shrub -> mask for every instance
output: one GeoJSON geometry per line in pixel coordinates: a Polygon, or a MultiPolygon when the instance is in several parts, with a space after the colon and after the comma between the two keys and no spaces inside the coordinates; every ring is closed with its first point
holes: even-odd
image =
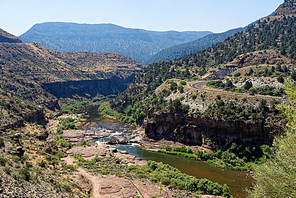
{"type": "Polygon", "coordinates": [[[24,180],[25,179],[27,181],[29,181],[31,177],[30,171],[28,167],[24,167],[26,168],[21,169],[20,173],[24,180]]]}
{"type": "Polygon", "coordinates": [[[47,166],[47,162],[43,160],[39,162],[38,161],[38,165],[41,167],[45,168],[47,166]]]}
{"type": "Polygon", "coordinates": [[[7,164],[7,159],[5,158],[0,157],[0,164],[3,166],[5,166],[6,162],[7,164]]]}
{"type": "Polygon", "coordinates": [[[65,165],[63,168],[63,169],[69,171],[73,171],[71,172],[75,171],[75,166],[71,164],[69,165],[65,165]]]}
{"type": "Polygon", "coordinates": [[[167,151],[172,151],[172,147],[169,145],[167,145],[163,148],[167,151]]]}
{"type": "Polygon", "coordinates": [[[284,83],[284,79],[282,75],[279,75],[277,78],[278,82],[283,83],[284,83]]]}
{"type": "Polygon", "coordinates": [[[170,178],[165,176],[165,178],[164,176],[161,180],[164,185],[169,185],[171,183],[171,179],[170,178]]]}
{"type": "Polygon", "coordinates": [[[178,189],[184,189],[185,185],[185,184],[182,180],[178,179],[172,179],[172,180],[171,184],[173,188],[178,189]]]}
{"type": "Polygon", "coordinates": [[[180,81],[180,84],[184,86],[187,84],[185,81],[180,81]]]}
{"type": "Polygon", "coordinates": [[[252,83],[253,82],[247,81],[246,82],[244,86],[244,89],[247,90],[248,90],[253,86],[252,83]]]}
{"type": "Polygon", "coordinates": [[[177,88],[180,93],[183,93],[184,91],[184,87],[181,85],[180,84],[177,88]]]}
{"type": "Polygon", "coordinates": [[[68,192],[71,192],[71,185],[67,184],[68,183],[64,183],[59,185],[61,186],[60,187],[64,189],[68,192]]]}
{"type": "Polygon", "coordinates": [[[4,139],[0,138],[0,148],[5,146],[4,141],[4,139]]]}
{"type": "Polygon", "coordinates": [[[64,148],[70,148],[71,146],[71,145],[67,140],[63,139],[59,139],[57,142],[57,144],[64,148]]]}
{"type": "Polygon", "coordinates": [[[8,166],[4,168],[4,171],[8,174],[10,175],[11,171],[11,167],[8,166]]]}

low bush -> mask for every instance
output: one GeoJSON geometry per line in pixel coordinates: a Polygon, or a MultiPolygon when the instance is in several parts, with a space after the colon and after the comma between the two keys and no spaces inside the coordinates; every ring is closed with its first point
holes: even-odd
{"type": "Polygon", "coordinates": [[[4,139],[0,138],[0,148],[5,146],[4,141],[4,139]]]}
{"type": "Polygon", "coordinates": [[[30,171],[28,167],[26,167],[20,170],[20,174],[24,180],[25,179],[27,181],[29,181],[31,177],[30,171]]]}
{"type": "Polygon", "coordinates": [[[182,152],[169,151],[163,150],[158,150],[158,152],[164,153],[172,155],[175,155],[183,157],[190,159],[196,159],[196,155],[182,152]]]}
{"type": "Polygon", "coordinates": [[[40,167],[45,168],[47,166],[47,162],[43,160],[42,159],[39,163],[38,161],[38,164],[40,167]]]}
{"type": "Polygon", "coordinates": [[[5,158],[0,157],[0,165],[5,166],[6,162],[7,164],[7,159],[5,158]]]}

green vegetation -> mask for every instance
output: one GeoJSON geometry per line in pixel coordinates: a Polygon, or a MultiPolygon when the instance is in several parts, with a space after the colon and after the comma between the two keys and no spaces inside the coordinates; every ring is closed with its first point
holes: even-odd
{"type": "Polygon", "coordinates": [[[231,36],[240,31],[242,31],[246,28],[238,28],[230,30],[222,33],[216,33],[207,35],[194,41],[193,41],[186,43],[173,46],[165,49],[159,52],[151,58],[146,62],[145,63],[146,65],[158,62],[165,60],[166,61],[173,60],[181,57],[190,55],[191,53],[195,53],[198,51],[203,50],[219,42],[223,42],[223,40],[230,36],[231,36]]]}
{"type": "Polygon", "coordinates": [[[198,150],[193,154],[191,148],[183,146],[179,147],[172,147],[169,145],[162,147],[166,150],[158,150],[158,152],[184,157],[189,159],[205,161],[218,167],[222,167],[228,169],[241,171],[252,170],[253,164],[261,164],[267,160],[268,156],[268,152],[271,148],[266,145],[262,145],[260,150],[254,146],[250,150],[249,145],[246,148],[241,145],[237,145],[236,143],[232,143],[231,147],[230,147],[225,151],[218,150],[217,152],[206,151],[202,151],[198,150]]]}
{"type": "Polygon", "coordinates": [[[151,180],[153,182],[160,182],[165,185],[172,185],[174,189],[184,189],[193,193],[202,194],[221,195],[226,197],[230,197],[229,192],[227,185],[222,186],[217,183],[214,183],[206,179],[196,179],[195,177],[186,175],[186,174],[180,172],[179,170],[168,165],[152,161],[148,161],[148,165],[140,167],[135,165],[128,166],[116,163],[114,162],[119,159],[101,159],[97,158],[92,160],[87,160],[77,155],[75,157],[77,160],[77,165],[86,168],[95,174],[104,174],[102,175],[110,174],[114,175],[127,177],[131,179],[135,178],[139,178],[151,180]]]}
{"type": "MultiPolygon", "coordinates": [[[[179,106],[181,101],[170,102],[164,98],[175,92],[182,93],[182,87],[176,82],[199,78],[208,71],[222,66],[230,61],[237,59],[241,55],[259,51],[258,53],[265,53],[264,50],[273,50],[275,53],[278,52],[287,57],[293,62],[296,60],[296,50],[292,50],[295,48],[296,31],[293,30],[296,28],[296,17],[290,16],[281,18],[263,19],[255,24],[249,26],[245,31],[236,33],[232,36],[227,38],[224,42],[218,43],[208,48],[189,55],[172,60],[151,64],[137,73],[133,82],[130,87],[109,103],[110,107],[123,115],[126,108],[140,102],[143,109],[147,109],[152,112],[171,112],[183,114],[189,113],[187,109],[179,106]],[[164,88],[156,91],[161,84],[164,88]],[[170,85],[169,89],[166,85],[170,85]]],[[[232,90],[236,92],[240,92],[254,94],[266,94],[276,96],[283,96],[283,89],[277,90],[271,87],[261,88],[256,88],[247,83],[243,88],[235,88],[230,80],[222,87],[226,90],[232,90]]],[[[266,75],[272,77],[276,77],[280,75],[286,78],[293,75],[296,79],[296,73],[286,66],[277,64],[277,66],[267,70],[266,75]]],[[[249,70],[248,75],[253,76],[257,75],[254,71],[249,70]]],[[[203,116],[207,116],[210,112],[206,112],[203,116]]],[[[204,101],[205,99],[204,95],[200,95],[204,101]]],[[[241,119],[244,113],[241,111],[241,119]]],[[[273,113],[273,111],[268,111],[268,113],[273,113]]],[[[262,71],[264,76],[265,71],[262,71]]]]}
{"type": "Polygon", "coordinates": [[[285,90],[291,100],[291,104],[283,103],[281,107],[283,113],[286,118],[287,122],[284,135],[275,137],[273,145],[274,147],[268,151],[267,161],[264,163],[255,167],[255,174],[256,184],[253,189],[253,190],[248,193],[250,197],[296,197],[296,183],[295,185],[296,177],[296,158],[295,154],[296,148],[296,105],[296,88],[295,84],[291,82],[285,83],[285,90]]]}
{"type": "Polygon", "coordinates": [[[60,118],[60,122],[58,126],[57,131],[60,134],[64,133],[63,132],[63,130],[71,130],[78,129],[78,128],[75,124],[76,122],[80,122],[81,121],[80,119],[68,118],[60,118]]]}
{"type": "Polygon", "coordinates": [[[140,103],[136,103],[132,106],[129,105],[122,113],[119,113],[110,108],[110,103],[108,102],[106,102],[101,105],[100,105],[99,109],[98,109],[102,116],[109,116],[121,121],[131,124],[135,126],[141,122],[146,115],[145,114],[143,111],[140,103]]]}
{"type": "Polygon", "coordinates": [[[51,23],[42,23],[34,26],[21,36],[20,37],[22,41],[28,43],[37,42],[48,48],[53,50],[70,52],[83,51],[90,51],[99,53],[104,51],[121,53],[135,60],[143,63],[149,59],[155,51],[157,49],[164,49],[174,45],[177,43],[185,43],[212,33],[208,31],[188,32],[180,32],[178,33],[169,31],[165,32],[151,31],[127,28],[112,24],[85,24],[63,23],[59,22],[57,23],[53,22],[51,23]],[[62,35],[68,35],[71,34],[72,36],[68,38],[66,43],[60,41],[64,39],[62,35]],[[60,46],[57,48],[52,48],[52,46],[60,46]],[[85,33],[85,29],[87,29],[88,33],[85,33]],[[69,29],[75,29],[74,32],[69,29]]]}
{"type": "Polygon", "coordinates": [[[52,140],[52,142],[57,144],[64,148],[71,148],[72,146],[67,140],[63,139],[63,136],[61,135],[57,135],[59,134],[55,135],[57,139],[57,142],[56,140],[52,140]]]}
{"type": "Polygon", "coordinates": [[[87,99],[77,96],[76,95],[75,100],[60,100],[61,104],[62,102],[61,108],[61,112],[66,114],[70,114],[77,113],[77,111],[84,107],[88,104],[96,102],[104,101],[109,99],[112,98],[116,97],[116,95],[110,95],[106,96],[102,95],[99,95],[91,99],[87,99]]]}
{"type": "Polygon", "coordinates": [[[264,123],[268,115],[276,115],[280,117],[281,113],[277,108],[276,110],[276,106],[279,102],[273,99],[270,104],[270,107],[267,106],[267,103],[265,99],[262,99],[257,107],[255,107],[248,105],[235,105],[234,101],[226,102],[222,101],[224,100],[216,100],[216,103],[213,105],[209,105],[204,114],[205,117],[215,118],[230,121],[247,121],[253,123],[264,123]]]}
{"type": "Polygon", "coordinates": [[[196,155],[192,154],[190,154],[182,152],[170,151],[162,150],[158,150],[158,152],[164,153],[172,155],[175,155],[183,157],[190,159],[196,159],[196,155]]]}
{"type": "Polygon", "coordinates": [[[2,146],[3,148],[5,144],[4,143],[4,139],[0,138],[0,149],[2,146]]]}
{"type": "MultiPolygon", "coordinates": [[[[274,87],[268,86],[262,87],[264,88],[258,87],[253,87],[252,83],[250,81],[246,81],[243,87],[235,87],[230,80],[229,81],[228,78],[226,83],[224,83],[220,80],[212,80],[207,83],[207,86],[210,87],[216,88],[223,89],[227,91],[230,91],[238,93],[249,93],[252,95],[256,94],[265,95],[275,96],[282,97],[284,94],[284,89],[282,88],[277,89],[274,87]]],[[[281,78],[283,77],[280,74],[281,78]]]]}

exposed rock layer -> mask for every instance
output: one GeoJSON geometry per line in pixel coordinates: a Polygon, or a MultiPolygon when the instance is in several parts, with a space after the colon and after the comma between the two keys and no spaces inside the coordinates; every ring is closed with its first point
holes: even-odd
{"type": "Polygon", "coordinates": [[[110,79],[87,80],[79,81],[58,82],[45,84],[43,85],[50,93],[59,98],[63,98],[70,97],[77,94],[78,95],[82,96],[91,95],[89,96],[94,97],[98,94],[108,95],[113,94],[117,94],[124,91],[127,87],[129,83],[131,83],[134,77],[134,74],[129,77],[129,78],[125,79],[121,79],[117,77],[113,77],[110,79]]]}
{"type": "Polygon", "coordinates": [[[186,144],[204,146],[213,150],[221,149],[224,150],[233,142],[245,145],[252,145],[271,144],[273,139],[271,134],[277,133],[281,133],[281,128],[277,126],[266,126],[264,124],[248,124],[244,122],[232,121],[224,121],[214,120],[207,118],[200,118],[171,114],[162,114],[158,115],[152,114],[154,121],[145,123],[145,134],[150,138],[157,139],[155,140],[163,139],[180,142],[186,144]]]}

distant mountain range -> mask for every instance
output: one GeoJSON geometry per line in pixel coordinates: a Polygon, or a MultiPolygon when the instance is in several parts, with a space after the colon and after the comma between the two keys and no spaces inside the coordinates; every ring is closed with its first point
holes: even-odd
{"type": "MultiPolygon", "coordinates": [[[[181,44],[170,47],[162,50],[149,59],[149,60],[143,63],[146,65],[148,65],[152,63],[156,63],[162,61],[166,61],[173,60],[180,57],[186,56],[192,53],[195,53],[201,50],[208,48],[217,43],[222,42],[227,38],[234,35],[235,33],[243,31],[249,26],[256,23],[258,20],[256,21],[251,23],[245,27],[241,27],[229,30],[225,32],[221,33],[216,33],[210,34],[196,40],[181,44]]],[[[267,16],[268,17],[272,16],[276,13],[274,12],[267,16]]]]}
{"type": "Polygon", "coordinates": [[[209,31],[188,31],[184,32],[170,31],[158,32],[160,31],[149,31],[141,29],[136,29],[126,28],[112,24],[81,24],[57,22],[45,22],[47,23],[36,24],[26,32],[19,37],[24,43],[39,43],[49,49],[61,52],[87,51],[94,52],[115,52],[120,53],[140,62],[144,63],[154,55],[163,49],[176,45],[192,41],[212,33],[209,31]]]}
{"type": "Polygon", "coordinates": [[[224,41],[227,37],[234,35],[237,32],[242,31],[246,28],[236,28],[222,33],[218,33],[207,35],[194,41],[173,46],[162,50],[147,61],[144,64],[148,65],[152,63],[156,63],[156,62],[173,60],[173,59],[189,55],[190,53],[194,53],[200,50],[202,50],[208,47],[210,47],[214,44],[224,41]]]}

